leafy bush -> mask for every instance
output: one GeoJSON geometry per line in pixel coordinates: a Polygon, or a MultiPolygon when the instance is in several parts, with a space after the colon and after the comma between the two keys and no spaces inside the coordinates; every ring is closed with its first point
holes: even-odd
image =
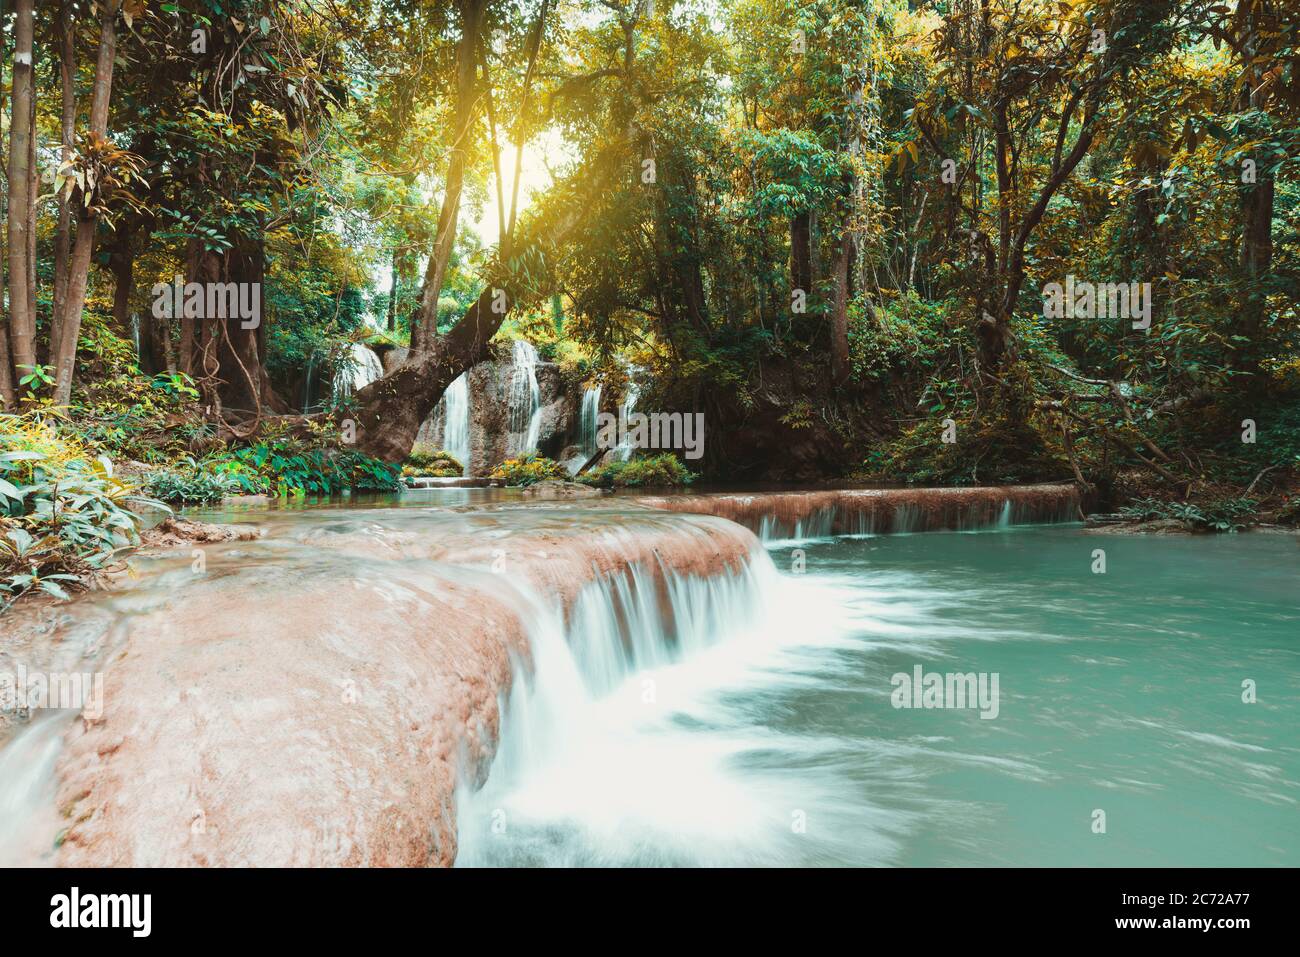
{"type": "Polygon", "coordinates": [[[66,583],[85,583],[104,569],[119,552],[138,543],[138,516],[127,507],[135,501],[167,510],[166,506],[139,496],[131,485],[116,477],[108,457],[86,458],[75,440],[64,440],[49,423],[31,414],[23,416],[0,415],[0,611],[22,594],[36,588],[58,598],[67,598],[66,583]]]}
{"type": "Polygon", "coordinates": [[[144,488],[145,492],[154,499],[176,505],[202,505],[219,503],[225,496],[238,491],[241,485],[233,476],[212,470],[189,458],[179,466],[154,472],[147,479],[144,488]]]}
{"type": "Polygon", "coordinates": [[[609,488],[682,486],[691,483],[696,477],[673,455],[665,453],[659,455],[609,462],[579,477],[579,481],[593,486],[609,488]]]}
{"type": "Polygon", "coordinates": [[[1278,523],[1288,525],[1300,525],[1300,495],[1296,495],[1288,499],[1280,509],[1275,513],[1275,519],[1278,523]]]}
{"type": "Polygon", "coordinates": [[[203,420],[194,404],[197,392],[190,377],[183,374],[160,374],[151,379],[133,371],[89,382],[77,392],[80,400],[65,425],[65,431],[74,430],[82,442],[97,451],[119,460],[127,458],[150,463],[166,463],[205,451],[215,444],[215,429],[203,420]]]}
{"type": "Polygon", "coordinates": [[[525,487],[544,480],[568,479],[568,472],[562,465],[551,459],[534,454],[530,454],[520,458],[506,460],[491,473],[492,478],[504,481],[507,486],[516,486],[525,487]]]}
{"type": "Polygon", "coordinates": [[[431,448],[417,445],[407,458],[401,473],[405,476],[424,476],[447,477],[461,476],[464,471],[463,465],[453,456],[444,450],[435,450],[431,448]]]}
{"type": "Polygon", "coordinates": [[[1166,501],[1153,498],[1143,498],[1135,501],[1120,509],[1121,514],[1129,518],[1141,521],[1175,519],[1200,529],[1222,532],[1235,532],[1255,524],[1258,505],[1257,500],[1246,498],[1222,499],[1198,505],[1190,503],[1166,501]]]}
{"type": "Polygon", "coordinates": [[[348,489],[359,491],[390,491],[398,487],[400,469],[351,449],[333,447],[310,440],[287,438],[264,439],[252,445],[232,449],[207,463],[214,473],[231,481],[242,491],[253,494],[273,494],[279,497],[314,495],[337,495],[348,489]]]}

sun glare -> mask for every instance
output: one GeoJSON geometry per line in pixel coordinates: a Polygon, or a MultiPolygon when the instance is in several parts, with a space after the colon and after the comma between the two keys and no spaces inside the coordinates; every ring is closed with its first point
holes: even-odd
{"type": "MultiPolygon", "coordinates": [[[[562,175],[565,168],[574,158],[572,147],[557,130],[550,130],[532,139],[523,149],[521,158],[517,216],[521,214],[562,175]]],[[[475,231],[486,245],[499,244],[500,223],[496,184],[493,178],[489,178],[487,185],[488,196],[480,214],[472,224],[475,231]]],[[[517,153],[516,145],[506,140],[501,145],[502,197],[504,201],[504,216],[508,224],[517,153]]]]}

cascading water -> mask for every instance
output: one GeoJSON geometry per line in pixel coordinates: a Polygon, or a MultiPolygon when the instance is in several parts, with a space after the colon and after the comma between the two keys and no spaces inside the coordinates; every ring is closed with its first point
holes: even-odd
{"type": "Polygon", "coordinates": [[[138,313],[132,312],[130,319],[130,327],[132,340],[135,353],[137,359],[143,358],[142,353],[142,341],[141,320],[138,313]]]}
{"type": "Polygon", "coordinates": [[[889,831],[907,816],[838,797],[849,784],[834,760],[819,768],[799,766],[824,749],[824,742],[772,733],[728,700],[784,680],[809,650],[843,644],[849,631],[841,594],[780,576],[765,553],[758,553],[738,572],[705,579],[668,573],[661,579],[644,568],[593,583],[582,591],[565,622],[559,612],[536,596],[526,616],[533,624],[531,669],[521,665],[505,711],[502,739],[487,783],[479,792],[463,788],[458,796],[459,865],[772,864],[808,857],[824,862],[887,861],[897,850],[889,831]],[[820,817],[814,830],[799,827],[805,809],[816,807],[820,817]],[[803,754],[802,761],[770,760],[775,755],[803,754]],[[810,622],[810,608],[824,609],[810,622]]]}
{"type": "Polygon", "coordinates": [[[374,351],[362,343],[352,343],[347,361],[335,379],[334,388],[336,396],[345,396],[356,392],[382,377],[383,373],[382,364],[374,351]]]}
{"type": "Polygon", "coordinates": [[[304,415],[309,414],[314,393],[316,369],[316,355],[313,351],[308,357],[303,380],[301,407],[301,411],[304,415]]]}
{"type": "MultiPolygon", "coordinates": [[[[625,396],[618,413],[620,422],[625,423],[628,416],[634,411],[639,395],[640,389],[636,382],[629,380],[625,396]]],[[[630,459],[635,449],[629,438],[624,438],[614,449],[612,453],[613,457],[622,461],[626,461],[630,459]]]]}
{"type": "MultiPolygon", "coordinates": [[[[59,612],[69,626],[46,670],[107,670],[106,721],[84,726],[71,711],[41,713],[0,732],[0,864],[404,864],[455,859],[461,864],[823,865],[828,864],[1162,866],[1284,865],[1299,858],[1295,681],[1295,544],[1280,536],[1136,536],[1124,541],[1126,557],[1144,576],[1094,576],[1086,570],[1096,539],[1074,524],[1026,528],[1015,523],[1057,514],[1046,491],[871,490],[841,493],[831,538],[746,551],[754,542],[724,522],[608,503],[525,507],[507,489],[460,489],[380,508],[253,511],[266,538],[210,548],[209,573],[194,580],[188,551],[138,559],[143,573],[132,587],[82,596],[59,612]],[[899,704],[893,690],[915,671],[1002,677],[1000,704],[899,704]],[[1224,707],[1213,676],[1269,673],[1279,689],[1268,711],[1224,707]],[[1123,799],[1126,841],[1098,841],[1079,794],[1123,799]],[[357,661],[360,696],[336,721],[319,710],[357,661]],[[492,706],[512,651],[519,655],[506,699],[492,706]],[[201,809],[222,825],[195,836],[190,815],[201,809]],[[1178,596],[1180,613],[1174,625],[1151,594],[1178,596]],[[419,781],[390,772],[402,760],[421,761],[419,781]],[[230,702],[231,720],[206,721],[213,700],[230,702]],[[946,528],[950,534],[887,535],[893,528],[946,528]],[[870,533],[855,537],[848,517],[861,517],[870,533]]],[[[796,510],[789,495],[725,498],[782,514],[783,533],[827,531],[830,497],[796,510]]],[[[21,649],[42,631],[35,619],[15,629],[21,649]]],[[[0,644],[0,674],[14,667],[14,646],[0,644]]]]}
{"type": "Polygon", "coordinates": [[[580,435],[583,454],[589,457],[595,453],[598,447],[598,433],[597,429],[602,387],[598,385],[584,390],[581,404],[580,417],[580,435]]]}
{"type": "Polygon", "coordinates": [[[443,429],[442,448],[454,456],[463,465],[463,474],[470,475],[471,454],[469,428],[471,404],[468,373],[462,373],[448,387],[441,400],[443,429]]]}
{"type": "Polygon", "coordinates": [[[511,453],[517,457],[537,452],[540,429],[540,390],[536,375],[539,357],[534,345],[524,340],[515,340],[512,351],[513,361],[508,405],[511,453]]]}

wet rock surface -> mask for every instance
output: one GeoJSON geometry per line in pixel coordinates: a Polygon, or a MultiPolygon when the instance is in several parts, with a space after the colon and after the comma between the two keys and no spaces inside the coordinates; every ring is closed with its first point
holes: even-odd
{"type": "Polygon", "coordinates": [[[527,498],[543,500],[599,498],[601,494],[599,490],[580,483],[556,480],[547,480],[533,484],[522,490],[522,495],[527,498]]]}
{"type": "Polygon", "coordinates": [[[172,559],[153,586],[136,584],[129,614],[117,618],[97,659],[105,677],[102,714],[73,722],[64,736],[51,812],[33,832],[45,863],[97,866],[414,866],[450,864],[456,853],[455,793],[459,783],[481,783],[493,755],[499,730],[498,702],[510,685],[515,661],[528,661],[527,631],[535,600],[566,610],[586,584],[632,567],[704,577],[736,569],[757,545],[751,533],[722,519],[664,514],[634,507],[517,506],[463,510],[406,509],[264,514],[264,538],[211,544],[202,575],[172,559]]]}
{"type": "Polygon", "coordinates": [[[654,508],[725,517],[760,533],[788,535],[812,535],[909,532],[980,527],[1003,521],[1010,523],[1076,521],[1080,506],[1079,492],[1072,484],[993,487],[866,489],[747,493],[713,493],[639,497],[635,500],[654,508]]]}
{"type": "Polygon", "coordinates": [[[164,548],[196,543],[215,543],[235,541],[250,541],[259,538],[263,531],[256,526],[243,524],[233,525],[220,525],[173,516],[169,516],[157,525],[141,532],[141,548],[164,548]]]}

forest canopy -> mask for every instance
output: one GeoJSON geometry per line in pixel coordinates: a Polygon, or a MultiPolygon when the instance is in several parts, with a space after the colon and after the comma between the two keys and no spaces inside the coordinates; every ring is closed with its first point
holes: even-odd
{"type": "Polygon", "coordinates": [[[0,331],[0,400],[9,413],[45,417],[95,450],[148,462],[217,455],[278,436],[346,433],[360,455],[400,464],[451,382],[513,338],[528,337],[579,380],[624,389],[631,368],[645,377],[643,404],[708,416],[707,475],[720,478],[859,478],[952,484],[1068,477],[1097,490],[1138,474],[1137,488],[1179,498],[1222,485],[1255,492],[1286,487],[1300,453],[1300,363],[1296,347],[1300,30],[1292,3],[1149,0],[357,0],[16,0],[3,9],[4,324],[0,331]],[[358,390],[339,389],[359,342],[385,355],[384,375],[358,390]],[[190,284],[230,290],[228,315],[183,297],[190,284]],[[257,286],[257,315],[242,315],[238,291],[257,286]]]}

